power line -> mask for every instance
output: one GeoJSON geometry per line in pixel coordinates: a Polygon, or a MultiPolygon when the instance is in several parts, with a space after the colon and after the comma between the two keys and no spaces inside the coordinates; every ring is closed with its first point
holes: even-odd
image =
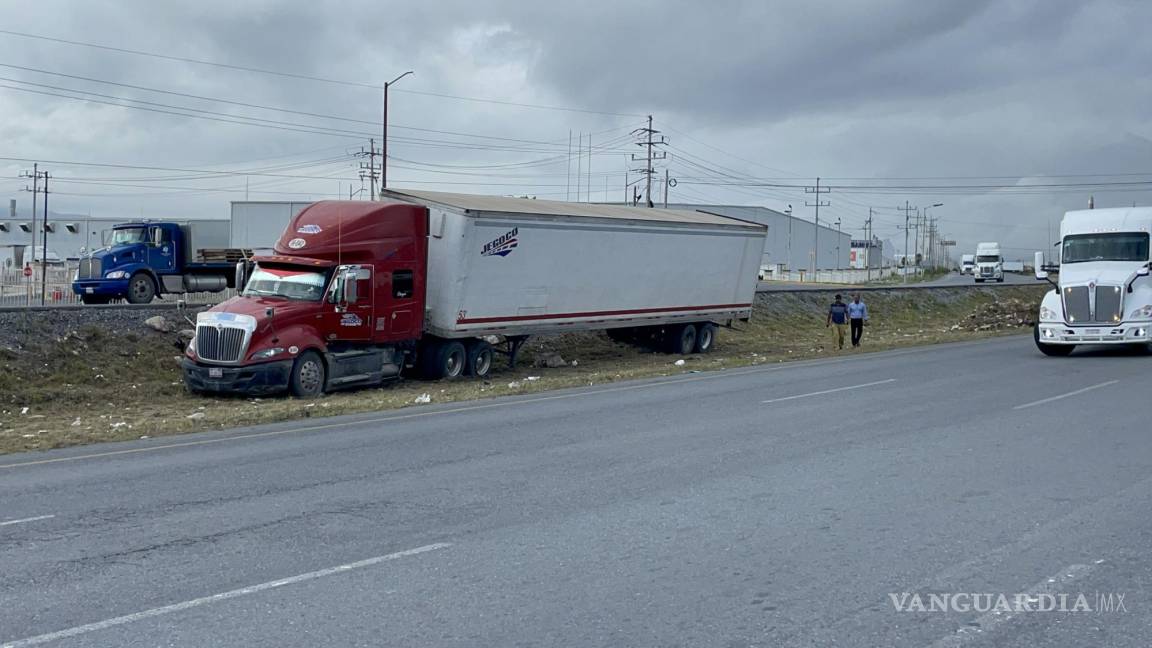
{"type": "MultiPolygon", "coordinates": [[[[273,70],[165,54],[47,36],[16,31],[0,29],[0,34],[57,43],[98,49],[120,53],[209,66],[226,69],[346,86],[382,90],[383,84],[374,84],[273,70]]],[[[548,110],[617,116],[642,117],[642,114],[594,110],[579,108],[526,103],[432,92],[398,89],[397,92],[475,102],[548,110]]]]}

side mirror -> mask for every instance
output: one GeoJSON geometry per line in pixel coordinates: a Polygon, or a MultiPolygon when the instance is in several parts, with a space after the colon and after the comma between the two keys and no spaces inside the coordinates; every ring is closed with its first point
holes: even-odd
{"type": "Polygon", "coordinates": [[[1148,265],[1143,265],[1136,273],[1136,277],[1145,277],[1150,275],[1150,269],[1148,265]]]}
{"type": "Polygon", "coordinates": [[[150,236],[152,245],[158,247],[162,245],[163,241],[163,231],[160,227],[155,227],[150,230],[150,236]]]}
{"type": "Polygon", "coordinates": [[[246,262],[240,261],[236,263],[234,274],[234,286],[237,291],[242,291],[246,285],[247,277],[247,271],[246,262]]]}
{"type": "Polygon", "coordinates": [[[356,266],[347,270],[342,274],[343,290],[343,303],[348,304],[353,304],[357,302],[357,279],[359,274],[359,270],[356,266]]]}
{"type": "Polygon", "coordinates": [[[1043,269],[1044,263],[1044,256],[1043,252],[1038,251],[1034,253],[1034,263],[1035,275],[1038,280],[1047,280],[1049,276],[1048,272],[1043,269]]]}

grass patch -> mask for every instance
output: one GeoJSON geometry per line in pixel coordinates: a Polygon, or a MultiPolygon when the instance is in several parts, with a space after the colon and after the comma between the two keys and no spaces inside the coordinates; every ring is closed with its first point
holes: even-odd
{"type": "Polygon", "coordinates": [[[715,353],[684,357],[683,366],[674,364],[678,358],[614,342],[601,332],[536,338],[525,347],[520,368],[512,371],[498,366],[486,381],[424,382],[405,379],[379,388],[340,393],[305,402],[288,398],[198,397],[185,394],[177,363],[180,353],[176,335],[155,332],[140,324],[128,331],[88,326],[47,337],[43,332],[52,328],[35,317],[51,318],[51,313],[30,313],[18,334],[19,344],[0,348],[0,453],[155,436],[348,413],[395,409],[423,402],[453,402],[650,377],[840,355],[1025,332],[1036,312],[1044,287],[1031,286],[1016,288],[946,288],[916,291],[878,291],[863,295],[873,320],[865,331],[863,349],[837,351],[823,320],[833,292],[759,294],[752,321],[721,330],[715,353]],[[561,368],[533,368],[533,361],[547,353],[558,353],[566,362],[561,368]]]}

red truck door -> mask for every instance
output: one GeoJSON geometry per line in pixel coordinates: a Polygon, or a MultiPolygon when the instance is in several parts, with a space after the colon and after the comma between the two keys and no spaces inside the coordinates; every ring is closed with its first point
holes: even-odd
{"type": "MultiPolygon", "coordinates": [[[[374,274],[371,266],[358,266],[356,285],[356,301],[345,305],[340,281],[334,281],[325,302],[324,323],[323,329],[329,339],[336,339],[346,341],[366,341],[371,339],[375,324],[373,320],[374,306],[374,274]]],[[[342,266],[336,269],[337,276],[346,271],[347,266],[342,266]]]]}
{"type": "Polygon", "coordinates": [[[389,299],[390,321],[386,326],[390,339],[412,339],[417,338],[420,332],[417,328],[419,321],[416,313],[421,301],[416,298],[414,273],[412,269],[400,268],[390,271],[390,284],[389,299]]]}

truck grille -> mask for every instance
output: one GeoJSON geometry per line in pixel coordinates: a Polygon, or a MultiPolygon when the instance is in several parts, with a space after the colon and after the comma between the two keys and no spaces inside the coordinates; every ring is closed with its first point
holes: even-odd
{"type": "Polygon", "coordinates": [[[203,360],[232,363],[240,361],[246,345],[246,330],[239,328],[208,325],[201,325],[197,327],[196,340],[196,351],[199,358],[203,360]]]}
{"type": "Polygon", "coordinates": [[[1091,316],[1089,302],[1089,294],[1087,286],[1075,286],[1073,287],[1066,287],[1063,293],[1065,313],[1070,323],[1083,323],[1091,321],[1091,316]]]}
{"type": "Polygon", "coordinates": [[[1070,323],[1101,323],[1114,324],[1120,322],[1122,318],[1122,300],[1123,291],[1122,287],[1113,285],[1100,285],[1095,288],[1095,307],[1093,312],[1089,303],[1089,288],[1085,286],[1066,287],[1063,292],[1065,312],[1070,323]]]}
{"type": "Polygon", "coordinates": [[[78,271],[78,278],[84,279],[89,278],[102,278],[102,266],[100,259],[88,258],[80,259],[78,271]]]}
{"type": "Polygon", "coordinates": [[[992,276],[994,272],[992,268],[989,268],[985,267],[987,268],[982,268],[981,271],[982,276],[992,276]]]}
{"type": "Polygon", "coordinates": [[[1121,321],[1122,315],[1122,290],[1120,286],[1107,285],[1101,285],[1096,287],[1095,320],[1104,323],[1117,323],[1121,321]]]}

